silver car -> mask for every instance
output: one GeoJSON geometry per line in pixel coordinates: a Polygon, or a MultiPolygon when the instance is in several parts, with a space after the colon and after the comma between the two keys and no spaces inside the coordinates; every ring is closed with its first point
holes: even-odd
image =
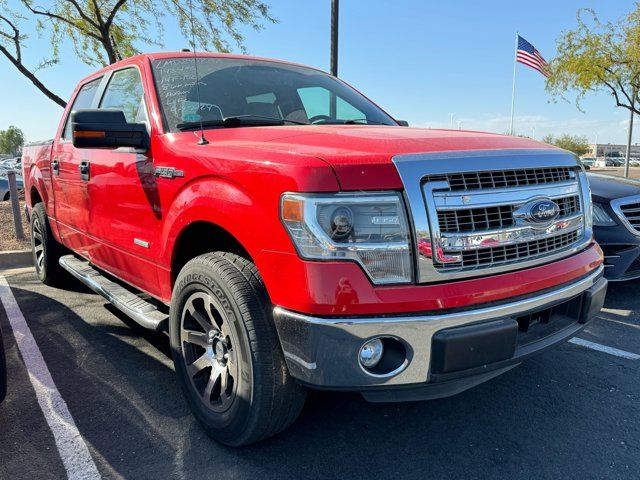
{"type": "MultiPolygon", "coordinates": [[[[9,185],[7,177],[5,172],[0,172],[0,201],[5,201],[9,200],[10,196],[9,185]]],[[[20,192],[24,187],[22,177],[17,175],[16,177],[17,187],[20,192]]]]}

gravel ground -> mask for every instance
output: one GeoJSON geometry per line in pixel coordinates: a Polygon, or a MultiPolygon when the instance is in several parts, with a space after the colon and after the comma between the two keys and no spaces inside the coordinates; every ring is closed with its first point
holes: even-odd
{"type": "Polygon", "coordinates": [[[24,199],[23,196],[20,200],[20,209],[23,219],[23,227],[25,235],[25,240],[19,241],[16,239],[15,234],[12,210],[10,201],[4,201],[0,202],[0,251],[13,250],[18,250],[30,248],[29,238],[30,234],[29,225],[24,214],[24,199]]]}

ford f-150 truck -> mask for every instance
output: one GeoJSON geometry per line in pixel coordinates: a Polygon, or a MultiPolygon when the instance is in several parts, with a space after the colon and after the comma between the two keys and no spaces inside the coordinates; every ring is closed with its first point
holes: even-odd
{"type": "Polygon", "coordinates": [[[509,370],[529,356],[575,335],[601,309],[606,289],[600,248],[593,242],[590,192],[584,171],[573,154],[527,139],[475,132],[407,128],[346,83],[316,69],[274,60],[224,54],[162,53],[135,56],[98,71],[80,82],[67,106],[53,141],[23,149],[23,172],[36,271],[42,282],[54,286],[70,273],[146,328],[168,331],[175,369],[195,416],[214,439],[229,445],[244,445],[270,436],[286,428],[299,415],[308,388],[357,391],[373,402],[430,399],[455,394],[509,370]]]}

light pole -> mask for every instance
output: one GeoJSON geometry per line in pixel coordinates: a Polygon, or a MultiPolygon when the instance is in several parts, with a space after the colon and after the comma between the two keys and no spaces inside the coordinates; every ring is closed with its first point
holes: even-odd
{"type": "Polygon", "coordinates": [[[624,175],[627,179],[629,176],[629,168],[631,148],[633,127],[634,115],[635,101],[636,93],[634,90],[632,98],[631,109],[629,124],[628,136],[626,154],[624,175]]]}
{"type": "MultiPolygon", "coordinates": [[[[330,64],[331,74],[337,78],[338,72],[338,50],[339,28],[339,0],[332,0],[331,5],[331,31],[330,54],[330,64]]],[[[335,94],[331,91],[330,98],[330,110],[329,114],[332,119],[335,119],[337,114],[337,99],[335,94]]]]}
{"type": "Polygon", "coordinates": [[[339,21],[339,0],[332,0],[331,5],[331,41],[330,62],[331,73],[334,77],[338,75],[338,43],[339,21]]]}

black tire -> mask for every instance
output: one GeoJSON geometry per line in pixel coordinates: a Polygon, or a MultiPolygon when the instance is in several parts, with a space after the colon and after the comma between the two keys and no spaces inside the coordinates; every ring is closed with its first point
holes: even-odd
{"type": "Polygon", "coordinates": [[[0,403],[5,399],[7,390],[7,376],[6,361],[3,341],[2,334],[2,330],[0,327],[0,403]]]}
{"type": "Polygon", "coordinates": [[[57,242],[53,236],[45,209],[43,203],[38,203],[32,208],[30,227],[31,225],[31,241],[33,258],[37,276],[45,285],[56,286],[62,285],[65,278],[63,270],[58,263],[62,250],[62,246],[57,242]]]}
{"type": "Polygon", "coordinates": [[[170,335],[173,360],[184,392],[195,415],[210,437],[228,446],[241,446],[253,443],[274,435],[288,427],[298,416],[304,404],[307,390],[295,382],[288,372],[271,313],[271,305],[261,277],[254,264],[243,258],[230,253],[216,252],[202,255],[189,261],[180,272],[175,284],[170,311],[170,335]],[[212,312],[207,319],[195,312],[212,312]],[[212,362],[200,370],[201,362],[212,362]],[[207,344],[199,344],[206,339],[207,344]]]}

